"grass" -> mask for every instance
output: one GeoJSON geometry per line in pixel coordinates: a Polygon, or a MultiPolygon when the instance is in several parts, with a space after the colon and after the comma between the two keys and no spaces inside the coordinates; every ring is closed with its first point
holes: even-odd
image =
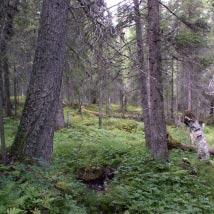
{"type": "MultiPolygon", "coordinates": [[[[55,134],[54,143],[54,154],[52,166],[47,168],[16,163],[10,166],[4,166],[0,165],[0,213],[7,213],[11,214],[22,213],[32,213],[37,214],[41,213],[72,214],[99,214],[104,213],[108,214],[117,213],[121,214],[142,213],[209,213],[214,213],[214,168],[211,164],[198,162],[196,154],[177,150],[171,151],[169,163],[165,164],[151,160],[149,153],[145,147],[144,140],[143,124],[132,120],[108,118],[104,119],[104,129],[98,129],[98,119],[92,115],[84,113],[83,118],[79,115],[75,109],[65,108],[65,116],[69,110],[72,115],[71,123],[68,128],[62,129],[55,134]],[[105,167],[110,166],[117,170],[113,179],[108,185],[105,192],[97,192],[89,188],[77,178],[77,171],[82,168],[87,167],[105,167]],[[181,160],[187,157],[190,163],[186,163],[181,160]]],[[[6,137],[8,145],[12,143],[17,127],[18,121],[13,119],[6,119],[6,137]]],[[[188,143],[188,133],[184,128],[178,129],[169,126],[169,131],[175,138],[183,143],[188,143]]],[[[213,127],[206,127],[206,133],[209,143],[212,144],[213,140],[213,127]]]]}

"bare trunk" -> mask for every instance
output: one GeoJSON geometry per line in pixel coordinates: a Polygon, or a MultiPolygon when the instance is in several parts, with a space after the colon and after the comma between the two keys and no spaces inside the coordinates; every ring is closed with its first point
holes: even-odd
{"type": "Polygon", "coordinates": [[[188,70],[188,110],[191,111],[192,107],[192,96],[191,81],[191,72],[189,68],[188,70]]]}
{"type": "Polygon", "coordinates": [[[65,128],[64,112],[63,107],[62,99],[60,99],[59,102],[56,114],[56,122],[55,126],[56,124],[55,128],[58,130],[59,129],[65,128]]]}
{"type": "Polygon", "coordinates": [[[3,83],[2,74],[2,70],[0,70],[0,142],[1,150],[2,162],[5,163],[6,161],[6,148],[5,141],[4,130],[3,113],[3,83]]]}
{"type": "Polygon", "coordinates": [[[103,95],[104,97],[103,90],[103,74],[101,69],[103,69],[100,66],[100,62],[98,66],[99,68],[99,127],[100,129],[103,128],[103,95]]]}
{"type": "Polygon", "coordinates": [[[6,114],[7,116],[11,116],[12,114],[12,106],[10,98],[10,87],[9,72],[8,61],[7,57],[3,60],[4,62],[3,61],[4,75],[4,92],[5,102],[6,114]]]}
{"type": "Polygon", "coordinates": [[[174,119],[174,61],[172,58],[172,69],[171,84],[171,120],[173,123],[174,119]]]}
{"type": "Polygon", "coordinates": [[[102,85],[101,87],[102,83],[102,80],[100,83],[101,85],[98,87],[100,87],[99,90],[99,127],[100,129],[103,128],[103,92],[102,85]]]}
{"type": "Polygon", "coordinates": [[[83,106],[81,96],[82,95],[78,94],[78,105],[79,109],[78,110],[78,115],[79,113],[82,118],[83,118],[83,114],[82,110],[83,106]]]}
{"type": "Polygon", "coordinates": [[[12,154],[19,159],[27,158],[37,160],[41,160],[49,162],[51,161],[53,146],[53,139],[55,127],[55,118],[59,101],[63,70],[66,50],[66,42],[68,11],[69,4],[67,0],[44,0],[42,11],[36,51],[34,60],[33,69],[30,81],[25,104],[22,116],[16,137],[12,149],[12,154]]]}
{"type": "Polygon", "coordinates": [[[112,113],[111,102],[110,91],[108,88],[108,95],[106,105],[106,115],[110,117],[111,117],[112,113]]]}
{"type": "Polygon", "coordinates": [[[16,75],[16,69],[14,65],[14,113],[16,117],[17,115],[17,104],[18,106],[17,97],[17,75],[16,77],[17,73],[16,75]]]}
{"type": "MultiPolygon", "coordinates": [[[[177,127],[179,127],[181,124],[179,113],[178,105],[179,103],[179,82],[178,73],[176,76],[176,93],[175,108],[176,115],[175,122],[177,127]]],[[[178,63],[176,66],[177,70],[178,68],[178,63]]]]}
{"type": "Polygon", "coordinates": [[[210,109],[210,116],[214,116],[214,99],[211,100],[210,109]]]}
{"type": "Polygon", "coordinates": [[[138,0],[134,0],[135,21],[136,28],[137,48],[137,65],[139,72],[139,76],[141,83],[141,101],[143,109],[144,126],[145,134],[145,138],[147,146],[151,145],[150,144],[150,137],[151,139],[150,132],[150,113],[148,97],[147,78],[147,74],[145,69],[144,60],[144,53],[142,33],[142,24],[140,16],[140,12],[139,5],[140,4],[138,0]]]}
{"type": "Polygon", "coordinates": [[[1,63],[0,65],[3,73],[4,81],[4,93],[6,112],[7,116],[11,116],[12,114],[12,105],[10,99],[10,88],[9,73],[8,60],[7,55],[8,43],[11,39],[13,35],[13,21],[15,16],[17,12],[17,7],[19,3],[19,0],[12,0],[10,1],[5,1],[3,12],[3,19],[1,33],[0,49],[1,55],[1,63]]]}
{"type": "Polygon", "coordinates": [[[149,47],[149,67],[151,78],[151,86],[150,94],[151,102],[150,129],[151,133],[150,140],[150,148],[154,159],[166,160],[169,158],[167,144],[168,140],[167,137],[166,124],[164,116],[163,88],[162,83],[161,61],[160,46],[160,24],[159,3],[157,0],[148,0],[148,25],[149,47]]]}
{"type": "Polygon", "coordinates": [[[97,62],[98,76],[99,80],[98,87],[99,98],[98,102],[99,108],[99,127],[100,129],[103,128],[103,119],[104,111],[103,107],[104,95],[104,71],[102,59],[103,54],[103,50],[102,41],[100,41],[102,40],[98,41],[98,47],[96,58],[97,62]]]}

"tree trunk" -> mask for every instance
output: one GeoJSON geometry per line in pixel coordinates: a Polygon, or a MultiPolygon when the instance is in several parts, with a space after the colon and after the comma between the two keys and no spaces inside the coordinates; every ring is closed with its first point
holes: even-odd
{"type": "Polygon", "coordinates": [[[191,79],[191,71],[192,70],[188,69],[188,110],[191,111],[192,107],[192,95],[191,82],[192,82],[191,79]]]}
{"type": "Polygon", "coordinates": [[[14,65],[14,81],[13,79],[14,83],[14,89],[13,87],[14,91],[14,115],[17,116],[17,106],[18,108],[17,104],[18,106],[17,97],[17,79],[16,68],[14,65]]]}
{"type": "Polygon", "coordinates": [[[106,104],[106,115],[110,117],[112,116],[112,111],[111,104],[111,100],[110,96],[108,96],[106,104]]]}
{"type": "Polygon", "coordinates": [[[151,145],[150,144],[150,113],[148,97],[147,78],[147,74],[145,69],[144,60],[144,56],[143,39],[142,24],[140,16],[139,1],[140,0],[134,0],[135,21],[136,34],[137,40],[137,67],[139,71],[139,76],[141,83],[141,102],[143,109],[144,126],[145,134],[145,138],[147,146],[151,145]]]}
{"type": "Polygon", "coordinates": [[[12,105],[10,99],[10,88],[9,73],[8,60],[7,55],[8,43],[11,39],[13,35],[13,21],[15,16],[17,12],[17,7],[19,3],[19,0],[13,0],[9,1],[4,1],[4,3],[3,8],[4,6],[3,12],[4,12],[3,16],[4,20],[2,24],[1,35],[0,47],[1,57],[1,64],[0,64],[2,71],[3,69],[4,81],[4,93],[6,112],[7,116],[11,116],[12,114],[12,105]]]}
{"type": "Polygon", "coordinates": [[[102,59],[103,55],[103,48],[102,41],[101,38],[98,42],[98,46],[96,52],[96,56],[97,68],[99,81],[98,85],[99,101],[98,99],[99,111],[99,127],[100,129],[103,128],[103,124],[104,108],[103,110],[104,104],[103,106],[104,102],[104,71],[102,59]]]}
{"type": "Polygon", "coordinates": [[[63,108],[63,104],[62,99],[60,99],[57,110],[56,115],[56,120],[55,129],[58,129],[56,130],[60,129],[65,128],[64,112],[63,108]]]}
{"type": "Polygon", "coordinates": [[[210,116],[214,116],[214,98],[212,98],[210,106],[210,116]]]}
{"type": "Polygon", "coordinates": [[[12,114],[12,106],[10,98],[10,87],[9,72],[8,59],[7,56],[4,60],[3,64],[4,72],[4,92],[5,102],[6,114],[7,116],[11,116],[12,114]]]}
{"type": "Polygon", "coordinates": [[[171,121],[174,122],[174,59],[172,59],[172,68],[171,83],[171,121]]]}
{"type": "Polygon", "coordinates": [[[101,78],[99,88],[99,128],[102,129],[103,127],[103,85],[102,87],[103,83],[103,81],[101,78]]]}
{"type": "Polygon", "coordinates": [[[160,22],[159,5],[159,1],[155,0],[148,0],[148,26],[149,48],[149,68],[151,77],[150,82],[151,80],[150,99],[151,104],[150,125],[150,129],[151,133],[150,140],[150,148],[154,159],[166,160],[169,158],[168,154],[167,141],[168,141],[167,137],[166,124],[164,116],[163,88],[162,83],[161,61],[160,38],[160,22]]]}
{"type": "Polygon", "coordinates": [[[12,153],[14,157],[20,159],[27,158],[35,160],[40,160],[49,162],[51,161],[53,146],[53,140],[55,125],[55,119],[59,100],[64,64],[66,49],[67,20],[68,18],[69,4],[67,0],[44,0],[42,10],[40,25],[37,44],[32,72],[24,108],[17,134],[12,149],[12,153]]]}
{"type": "Polygon", "coordinates": [[[2,162],[5,163],[6,161],[6,148],[5,141],[4,130],[3,113],[3,82],[2,75],[2,71],[0,68],[0,142],[1,150],[2,162]]]}

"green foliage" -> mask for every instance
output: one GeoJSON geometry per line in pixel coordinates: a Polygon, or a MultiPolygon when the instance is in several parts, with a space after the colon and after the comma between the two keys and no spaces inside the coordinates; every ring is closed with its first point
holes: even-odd
{"type": "Polygon", "coordinates": [[[205,132],[207,139],[208,143],[213,146],[214,144],[214,133],[213,135],[214,131],[214,126],[213,125],[211,126],[206,126],[205,128],[205,132]]]}
{"type": "Polygon", "coordinates": [[[176,43],[179,48],[183,48],[200,47],[206,44],[204,37],[203,38],[200,34],[186,31],[182,31],[184,32],[180,32],[176,37],[176,43]]]}
{"type": "Polygon", "coordinates": [[[200,59],[200,64],[204,67],[202,68],[206,68],[212,65],[213,63],[213,57],[207,57],[209,58],[205,57],[200,59]]]}
{"type": "MultiPolygon", "coordinates": [[[[82,117],[76,114],[76,110],[67,108],[66,111],[71,111],[72,115],[72,121],[69,127],[58,131],[55,136],[54,149],[54,156],[52,164],[49,168],[18,164],[18,163],[11,166],[0,166],[0,214],[8,213],[12,214],[21,213],[32,213],[36,214],[43,213],[59,214],[63,213],[67,214],[102,213],[172,213],[214,213],[214,202],[213,177],[214,173],[212,164],[198,162],[195,154],[178,150],[171,151],[171,161],[165,164],[151,160],[149,153],[144,145],[143,125],[137,121],[108,118],[104,118],[104,129],[98,129],[97,123],[98,123],[97,117],[85,113],[82,117]],[[111,167],[117,170],[113,179],[107,186],[105,192],[97,192],[87,187],[87,185],[78,180],[78,173],[83,169],[101,169],[104,167],[111,167]],[[189,159],[190,163],[187,167],[181,159],[185,157],[189,159]]],[[[169,131],[175,139],[188,144],[188,131],[184,128],[177,129],[169,126],[169,131]]],[[[6,132],[11,138],[14,134],[13,128],[17,122],[11,119],[6,121],[6,132]]],[[[213,127],[207,127],[206,132],[207,136],[213,136],[213,127]]]]}
{"type": "Polygon", "coordinates": [[[133,120],[127,120],[121,119],[109,118],[111,119],[107,119],[104,124],[105,127],[110,130],[115,129],[122,130],[126,132],[131,132],[129,133],[135,132],[141,128],[142,128],[143,131],[143,126],[139,123],[133,120]]]}

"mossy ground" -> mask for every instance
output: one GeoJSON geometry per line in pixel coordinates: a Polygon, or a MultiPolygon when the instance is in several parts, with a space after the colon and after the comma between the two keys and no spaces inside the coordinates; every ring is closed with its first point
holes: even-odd
{"type": "MultiPolygon", "coordinates": [[[[48,168],[19,164],[17,163],[11,166],[6,166],[0,165],[0,213],[8,213],[12,214],[21,213],[66,213],[80,214],[89,213],[95,214],[98,213],[124,213],[126,214],[133,213],[214,213],[214,167],[207,163],[199,163],[195,154],[178,150],[171,151],[170,158],[170,162],[165,164],[153,161],[150,157],[144,143],[143,123],[130,120],[107,118],[104,121],[104,129],[98,129],[98,118],[85,112],[83,117],[77,114],[77,110],[65,107],[65,112],[70,111],[72,115],[71,122],[68,127],[57,132],[54,139],[54,155],[52,165],[48,168]],[[108,167],[112,167],[116,169],[116,173],[113,179],[108,185],[105,192],[98,192],[89,188],[77,178],[78,170],[87,167],[108,167]],[[190,164],[186,164],[181,160],[188,157],[190,164]]],[[[8,145],[12,143],[18,124],[18,120],[14,119],[6,119],[6,137],[8,145]]],[[[169,131],[174,138],[184,143],[188,143],[189,139],[187,131],[183,128],[177,129],[169,126],[169,131]]],[[[209,143],[214,145],[214,127],[207,127],[206,132],[209,143]]]]}

